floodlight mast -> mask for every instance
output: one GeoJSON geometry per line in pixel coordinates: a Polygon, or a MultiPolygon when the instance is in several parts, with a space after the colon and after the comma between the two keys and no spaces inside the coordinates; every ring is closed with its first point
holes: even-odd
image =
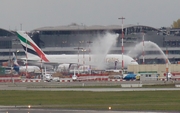
{"type": "Polygon", "coordinates": [[[79,50],[82,50],[83,48],[77,47],[78,48],[73,48],[78,50],[78,75],[79,73],[79,50]]]}
{"type": "Polygon", "coordinates": [[[168,53],[167,44],[166,47],[166,77],[168,82],[168,75],[169,71],[168,66],[169,68],[168,63],[169,63],[168,60],[168,53]]]}
{"type": "Polygon", "coordinates": [[[87,44],[88,42],[88,47],[89,51],[88,49],[89,59],[89,63],[90,75],[91,73],[91,67],[90,62],[91,62],[90,49],[90,44],[94,42],[88,41],[87,44]]]}
{"type": "Polygon", "coordinates": [[[126,18],[122,17],[117,19],[121,19],[122,21],[122,75],[124,72],[124,62],[123,57],[124,51],[123,40],[124,36],[123,29],[123,20],[126,18]]]}
{"type": "Polygon", "coordinates": [[[143,64],[145,64],[145,60],[144,55],[145,55],[144,46],[144,36],[145,34],[143,30],[143,37],[142,41],[143,45],[143,54],[142,52],[143,58],[143,64]]]}
{"type": "MultiPolygon", "coordinates": [[[[27,65],[28,67],[27,58],[28,60],[27,53],[27,44],[28,42],[26,38],[26,78],[27,76],[27,65]]],[[[26,35],[27,35],[27,34],[26,33],[26,35]]]]}
{"type": "Polygon", "coordinates": [[[83,48],[81,51],[83,52],[83,72],[85,72],[85,55],[86,49],[83,48]]]}
{"type": "Polygon", "coordinates": [[[42,64],[42,54],[41,56],[41,79],[43,79],[43,75],[42,64]]]}

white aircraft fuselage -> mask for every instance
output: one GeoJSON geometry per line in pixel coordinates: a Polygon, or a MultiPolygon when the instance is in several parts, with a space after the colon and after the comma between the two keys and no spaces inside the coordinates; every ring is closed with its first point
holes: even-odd
{"type": "MultiPolygon", "coordinates": [[[[75,63],[73,64],[88,65],[92,65],[96,66],[105,65],[105,68],[113,68],[114,70],[114,67],[118,68],[122,67],[122,55],[116,54],[107,54],[106,56],[96,55],[68,55],[62,54],[64,55],[46,55],[46,57],[49,61],[47,62],[47,61],[42,61],[41,58],[34,56],[36,57],[31,57],[27,58],[28,62],[29,61],[45,62],[64,64],[71,64],[75,63]]],[[[138,63],[132,58],[126,55],[123,55],[124,67],[125,68],[127,68],[128,65],[138,65],[138,63]]],[[[27,59],[25,58],[21,58],[24,60],[26,60],[27,59]]]]}
{"type": "Polygon", "coordinates": [[[25,57],[24,60],[32,61],[49,63],[50,64],[71,64],[88,65],[93,65],[102,68],[118,68],[122,67],[122,64],[123,64],[123,68],[127,68],[128,65],[136,65],[138,64],[134,59],[129,56],[125,55],[122,56],[121,54],[107,54],[106,56],[104,55],[99,54],[99,55],[88,54],[88,55],[83,54],[79,55],[46,55],[36,44],[24,31],[17,31],[17,35],[24,49],[27,54],[27,60],[25,57]],[[122,58],[123,59],[123,63],[122,62],[122,58]]]}

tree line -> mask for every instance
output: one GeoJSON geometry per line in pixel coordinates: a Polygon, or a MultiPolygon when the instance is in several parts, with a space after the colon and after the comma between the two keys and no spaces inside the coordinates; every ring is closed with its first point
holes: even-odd
{"type": "Polygon", "coordinates": [[[176,22],[175,20],[171,26],[173,28],[180,28],[180,20],[179,18],[176,22]]]}

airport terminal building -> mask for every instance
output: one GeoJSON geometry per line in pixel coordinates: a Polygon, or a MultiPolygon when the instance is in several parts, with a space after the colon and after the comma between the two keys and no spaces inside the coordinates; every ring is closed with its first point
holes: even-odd
{"type": "MultiPolygon", "coordinates": [[[[93,41],[109,32],[110,33],[118,33],[119,35],[115,43],[112,47],[109,52],[111,54],[121,54],[122,50],[121,45],[122,47],[122,26],[116,25],[105,26],[101,26],[97,25],[91,26],[80,25],[73,23],[73,24],[65,26],[50,27],[46,27],[38,28],[33,30],[28,34],[43,51],[47,54],[77,54],[78,50],[74,48],[79,47],[85,49],[91,48],[93,45],[93,41]]],[[[168,50],[168,57],[171,63],[178,63],[180,60],[180,56],[179,58],[180,52],[179,48],[180,46],[180,29],[163,28],[157,29],[149,26],[139,25],[124,25],[123,28],[124,34],[123,38],[124,48],[124,54],[127,54],[136,59],[139,64],[143,64],[142,63],[143,56],[145,59],[145,64],[154,64],[158,63],[163,64],[165,63],[164,54],[168,50]],[[144,47],[144,55],[142,55],[143,51],[142,47],[144,47]]],[[[4,29],[0,29],[0,60],[3,61],[10,59],[12,55],[12,51],[16,53],[18,58],[25,57],[24,51],[16,35],[15,31],[6,30],[4,29]]],[[[88,54],[89,51],[87,51],[83,54],[88,54]]]]}

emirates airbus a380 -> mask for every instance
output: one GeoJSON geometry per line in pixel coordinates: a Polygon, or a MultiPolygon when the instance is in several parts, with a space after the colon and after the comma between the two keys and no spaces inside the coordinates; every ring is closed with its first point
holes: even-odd
{"type": "MultiPolygon", "coordinates": [[[[75,55],[48,55],[43,52],[35,43],[26,33],[27,32],[21,31],[17,31],[17,35],[25,51],[26,54],[27,52],[27,61],[30,62],[42,62],[45,64],[52,64],[63,65],[67,64],[68,66],[71,64],[75,64],[84,65],[83,62],[84,60],[86,63],[86,65],[93,65],[98,64],[99,59],[96,58],[96,55],[91,55],[91,61],[89,61],[89,56],[87,55],[78,55],[80,56],[73,54],[75,55]],[[79,58],[79,63],[78,61],[79,58]]],[[[122,56],[121,54],[108,54],[104,57],[106,58],[100,58],[104,60],[103,61],[104,65],[106,65],[105,67],[109,69],[110,68],[114,69],[115,65],[117,65],[116,69],[117,68],[121,68],[122,56]]],[[[125,55],[123,55],[124,67],[125,68],[127,68],[128,65],[138,65],[138,64],[132,57],[125,55]]],[[[26,60],[26,58],[22,58],[22,60],[26,60]]]]}

